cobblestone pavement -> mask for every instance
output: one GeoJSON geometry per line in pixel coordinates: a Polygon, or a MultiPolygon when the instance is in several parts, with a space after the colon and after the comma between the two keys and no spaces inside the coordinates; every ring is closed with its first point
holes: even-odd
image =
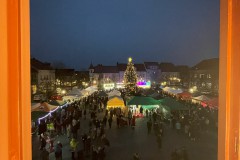
{"type": "MultiPolygon", "coordinates": [[[[113,125],[111,129],[106,126],[106,136],[110,142],[110,147],[106,147],[106,160],[129,160],[133,159],[133,153],[138,152],[142,160],[171,160],[171,152],[175,149],[185,146],[188,152],[189,160],[217,160],[217,131],[202,132],[199,140],[194,141],[190,141],[188,137],[182,133],[178,134],[175,130],[166,125],[165,124],[165,128],[164,135],[162,139],[162,147],[160,150],[158,147],[156,137],[153,132],[148,135],[147,132],[147,118],[140,118],[136,119],[136,125],[135,130],[128,126],[117,128],[116,124],[116,120],[114,117],[113,121],[113,125]]],[[[69,145],[69,141],[65,134],[61,136],[56,137],[55,144],[59,139],[63,145],[63,160],[71,160],[71,154],[69,145]]],[[[40,154],[38,137],[34,135],[32,138],[32,145],[33,160],[38,160],[40,154]]],[[[81,119],[81,128],[79,131],[79,135],[81,135],[88,130],[89,117],[85,120],[81,119]]],[[[50,159],[54,160],[54,153],[50,153],[50,159]]],[[[101,118],[103,113],[100,113],[97,117],[101,118]]],[[[91,157],[86,157],[86,159],[91,159],[91,157]]]]}

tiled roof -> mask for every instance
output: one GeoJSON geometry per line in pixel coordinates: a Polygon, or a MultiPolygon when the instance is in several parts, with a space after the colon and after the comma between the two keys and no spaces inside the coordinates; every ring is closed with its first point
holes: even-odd
{"type": "Polygon", "coordinates": [[[146,71],[146,69],[144,65],[145,64],[134,64],[134,66],[135,66],[137,71],[146,71]]]}
{"type": "Polygon", "coordinates": [[[118,63],[117,65],[118,71],[125,71],[127,67],[127,64],[118,63]]]}
{"type": "Polygon", "coordinates": [[[176,71],[181,72],[186,72],[190,71],[190,67],[186,65],[177,65],[179,66],[175,66],[176,70],[176,71]]]}
{"type": "Polygon", "coordinates": [[[145,67],[148,68],[151,66],[159,66],[158,62],[144,62],[145,67]]]}
{"type": "Polygon", "coordinates": [[[98,65],[94,67],[94,73],[118,73],[118,71],[117,66],[108,66],[98,65]]]}
{"type": "Polygon", "coordinates": [[[161,71],[162,72],[177,72],[175,65],[171,63],[165,62],[159,64],[159,68],[161,71]]]}
{"type": "MultiPolygon", "coordinates": [[[[135,67],[137,71],[146,71],[146,69],[144,65],[145,64],[134,64],[134,68],[135,67]]],[[[127,67],[127,64],[119,63],[117,65],[118,71],[125,71],[127,67]]]]}
{"type": "Polygon", "coordinates": [[[36,68],[32,67],[31,68],[31,73],[38,73],[38,70],[36,68]]]}
{"type": "Polygon", "coordinates": [[[55,72],[56,76],[70,76],[74,75],[75,72],[74,69],[56,69],[55,72]]]}
{"type": "Polygon", "coordinates": [[[193,67],[191,68],[194,70],[207,70],[211,69],[216,70],[214,69],[218,70],[219,66],[219,58],[211,58],[213,59],[209,59],[203,60],[197,64],[193,67]]]}
{"type": "Polygon", "coordinates": [[[53,68],[52,68],[50,63],[44,63],[34,58],[31,58],[31,67],[32,67],[38,70],[53,70],[53,68]]]}

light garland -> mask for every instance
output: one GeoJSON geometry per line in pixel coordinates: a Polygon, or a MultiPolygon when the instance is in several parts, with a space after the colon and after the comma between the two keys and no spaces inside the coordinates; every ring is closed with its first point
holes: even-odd
{"type": "Polygon", "coordinates": [[[64,106],[65,107],[69,104],[67,103],[63,105],[62,106],[58,106],[56,109],[52,110],[46,115],[42,117],[38,118],[38,122],[40,125],[40,121],[43,119],[48,118],[46,117],[51,116],[51,112],[52,113],[59,109],[59,107],[61,107],[61,110],[64,106]]]}

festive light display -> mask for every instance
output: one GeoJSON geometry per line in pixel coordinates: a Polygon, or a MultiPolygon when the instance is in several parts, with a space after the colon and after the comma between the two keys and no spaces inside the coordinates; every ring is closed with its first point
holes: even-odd
{"type": "Polygon", "coordinates": [[[126,70],[124,74],[124,83],[125,87],[128,92],[131,92],[136,90],[137,76],[137,74],[135,70],[134,65],[132,62],[132,58],[130,57],[128,60],[128,62],[126,70]]]}
{"type": "Polygon", "coordinates": [[[145,82],[147,81],[139,81],[138,83],[137,81],[137,86],[141,88],[150,88],[151,86],[151,82],[149,81],[145,82]]]}
{"type": "Polygon", "coordinates": [[[51,116],[51,112],[52,113],[59,109],[60,108],[67,107],[68,103],[63,104],[65,105],[59,106],[55,109],[51,111],[46,115],[42,117],[38,118],[38,122],[40,125],[40,121],[43,119],[48,118],[46,117],[51,116]]]}
{"type": "Polygon", "coordinates": [[[107,90],[113,89],[115,86],[115,84],[113,83],[105,83],[107,84],[103,84],[104,89],[107,90]]]}

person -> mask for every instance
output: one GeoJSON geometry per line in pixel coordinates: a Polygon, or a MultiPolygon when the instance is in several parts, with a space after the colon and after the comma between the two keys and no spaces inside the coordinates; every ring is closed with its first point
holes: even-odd
{"type": "Polygon", "coordinates": [[[140,157],[138,153],[134,153],[133,158],[133,160],[140,160],[140,157]]]}
{"type": "Polygon", "coordinates": [[[188,155],[187,151],[185,147],[183,147],[182,150],[182,156],[183,160],[188,160],[188,155]]]}
{"type": "Polygon", "coordinates": [[[117,128],[119,128],[120,124],[120,119],[118,115],[117,117],[117,128]]]}
{"type": "Polygon", "coordinates": [[[38,134],[41,141],[41,135],[45,133],[47,130],[47,125],[44,120],[41,120],[39,125],[38,128],[38,134]]]}
{"type": "Polygon", "coordinates": [[[100,160],[104,160],[105,156],[105,152],[104,147],[98,147],[98,159],[100,160]]]}
{"type": "Polygon", "coordinates": [[[151,133],[152,125],[152,123],[150,119],[147,123],[148,133],[149,135],[151,133]]]}
{"type": "Polygon", "coordinates": [[[61,143],[59,142],[61,141],[58,141],[55,147],[55,156],[56,160],[62,160],[62,147],[63,147],[61,143]]]}
{"type": "Polygon", "coordinates": [[[140,113],[142,116],[143,112],[143,107],[141,105],[140,109],[140,113]]]}
{"type": "Polygon", "coordinates": [[[41,143],[40,150],[43,150],[46,146],[46,141],[43,134],[41,134],[41,143]]]}
{"type": "Polygon", "coordinates": [[[71,151],[72,155],[72,160],[75,160],[75,153],[78,142],[77,143],[76,139],[72,138],[72,140],[70,142],[71,151]]]}
{"type": "Polygon", "coordinates": [[[128,124],[130,127],[131,123],[132,115],[131,110],[129,110],[128,115],[128,124]]]}
{"type": "Polygon", "coordinates": [[[181,126],[181,125],[179,121],[177,121],[176,124],[176,129],[178,134],[180,134],[181,126]]]}
{"type": "Polygon", "coordinates": [[[55,141],[53,134],[50,134],[48,137],[47,141],[49,144],[49,149],[50,153],[54,151],[54,144],[53,146],[54,142],[54,139],[55,141]]]}
{"type": "Polygon", "coordinates": [[[160,134],[157,135],[157,141],[159,149],[160,148],[162,147],[162,138],[160,134]]]}
{"type": "Polygon", "coordinates": [[[83,141],[80,141],[77,145],[76,149],[77,153],[77,156],[79,160],[83,160],[84,158],[84,145],[83,141]]]}
{"type": "Polygon", "coordinates": [[[179,158],[178,154],[177,153],[177,149],[175,149],[171,154],[171,160],[178,160],[179,158]]]}
{"type": "Polygon", "coordinates": [[[86,154],[88,155],[90,153],[92,144],[92,141],[90,136],[88,136],[86,140],[86,154]]]}
{"type": "Polygon", "coordinates": [[[148,109],[146,109],[146,117],[148,117],[149,111],[148,113],[148,109]]]}
{"type": "Polygon", "coordinates": [[[209,126],[210,121],[209,120],[207,117],[205,120],[205,126],[206,132],[208,132],[209,126]]]}
{"type": "Polygon", "coordinates": [[[109,128],[111,128],[112,124],[112,117],[110,116],[109,120],[108,118],[109,128]]]}
{"type": "Polygon", "coordinates": [[[83,116],[84,114],[84,119],[86,119],[86,109],[84,109],[83,116]]]}
{"type": "Polygon", "coordinates": [[[45,147],[44,147],[41,152],[40,155],[40,160],[49,160],[49,153],[46,149],[45,147]]]}
{"type": "Polygon", "coordinates": [[[103,124],[105,128],[106,126],[107,120],[107,116],[104,116],[103,120],[103,124]]]}
{"type": "Polygon", "coordinates": [[[133,116],[131,123],[132,129],[134,129],[135,125],[135,116],[133,116]]]}

